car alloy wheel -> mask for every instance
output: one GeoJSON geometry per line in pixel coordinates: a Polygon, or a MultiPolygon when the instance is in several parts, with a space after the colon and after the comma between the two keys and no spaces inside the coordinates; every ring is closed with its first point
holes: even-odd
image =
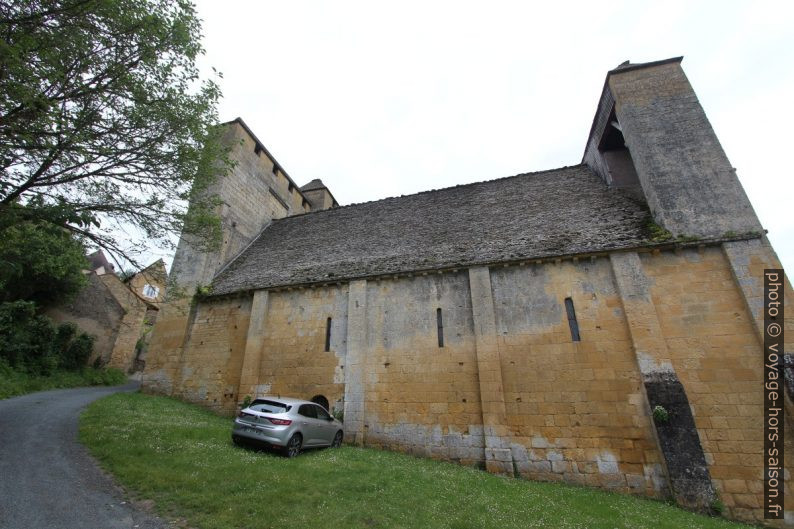
{"type": "Polygon", "coordinates": [[[337,448],[341,446],[343,437],[343,433],[342,431],[338,431],[335,436],[331,445],[333,448],[337,448]]]}
{"type": "Polygon", "coordinates": [[[287,444],[286,455],[289,459],[297,456],[300,452],[301,444],[302,440],[299,434],[294,434],[290,439],[287,444]]]}

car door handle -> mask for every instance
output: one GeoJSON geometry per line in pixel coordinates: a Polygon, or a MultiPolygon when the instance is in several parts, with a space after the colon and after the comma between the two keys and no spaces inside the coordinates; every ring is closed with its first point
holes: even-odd
{"type": "Polygon", "coordinates": [[[304,421],[300,423],[302,424],[300,425],[307,425],[308,423],[304,421]]]}

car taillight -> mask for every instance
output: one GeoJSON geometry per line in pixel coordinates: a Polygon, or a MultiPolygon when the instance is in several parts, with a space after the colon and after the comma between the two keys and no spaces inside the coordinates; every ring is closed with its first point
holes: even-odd
{"type": "Polygon", "coordinates": [[[276,425],[290,425],[292,421],[290,420],[272,418],[268,418],[268,420],[272,423],[276,425]]]}

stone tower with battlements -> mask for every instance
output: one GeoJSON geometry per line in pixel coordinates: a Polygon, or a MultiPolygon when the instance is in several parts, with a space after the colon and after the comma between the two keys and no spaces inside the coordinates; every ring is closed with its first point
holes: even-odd
{"type": "MultiPolygon", "coordinates": [[[[311,181],[303,192],[241,118],[223,124],[225,131],[222,141],[233,149],[229,154],[236,163],[230,173],[218,179],[208,191],[221,199],[218,213],[222,224],[222,240],[219,249],[210,252],[201,250],[189,236],[181,236],[173,261],[169,284],[169,299],[162,310],[152,336],[150,348],[158,352],[147,361],[147,386],[153,390],[168,393],[188,391],[194,381],[190,375],[190,369],[179,362],[185,346],[189,341],[188,329],[195,315],[193,297],[196,290],[209,287],[214,277],[249,245],[273,220],[338,206],[330,192],[319,179],[311,181]]],[[[204,394],[199,381],[196,394],[204,394]]]]}

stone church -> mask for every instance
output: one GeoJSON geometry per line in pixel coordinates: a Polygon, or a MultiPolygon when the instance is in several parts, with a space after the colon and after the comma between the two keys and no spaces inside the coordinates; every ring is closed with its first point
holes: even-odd
{"type": "MultiPolygon", "coordinates": [[[[213,189],[222,200],[223,246],[215,253],[202,253],[184,236],[173,259],[172,280],[191,296],[174,297],[162,307],[149,349],[143,383],[146,391],[172,395],[230,415],[245,398],[268,394],[314,399],[344,414],[346,441],[480,466],[494,473],[586,485],[659,498],[671,497],[684,507],[708,511],[721,501],[729,517],[762,520],[763,483],[762,302],[764,269],[781,266],[680,64],[681,57],[643,64],[625,63],[608,72],[579,165],[341,207],[320,179],[299,187],[240,118],[226,124],[225,135],[239,164],[213,189]],[[659,405],[669,413],[668,421],[655,421],[651,411],[659,405]]],[[[786,448],[794,456],[790,393],[785,409],[786,448]]],[[[785,470],[787,519],[794,517],[794,492],[785,470]]],[[[794,309],[787,307],[786,331],[794,338],[794,309]]],[[[788,281],[784,293],[794,300],[788,281]]]]}

